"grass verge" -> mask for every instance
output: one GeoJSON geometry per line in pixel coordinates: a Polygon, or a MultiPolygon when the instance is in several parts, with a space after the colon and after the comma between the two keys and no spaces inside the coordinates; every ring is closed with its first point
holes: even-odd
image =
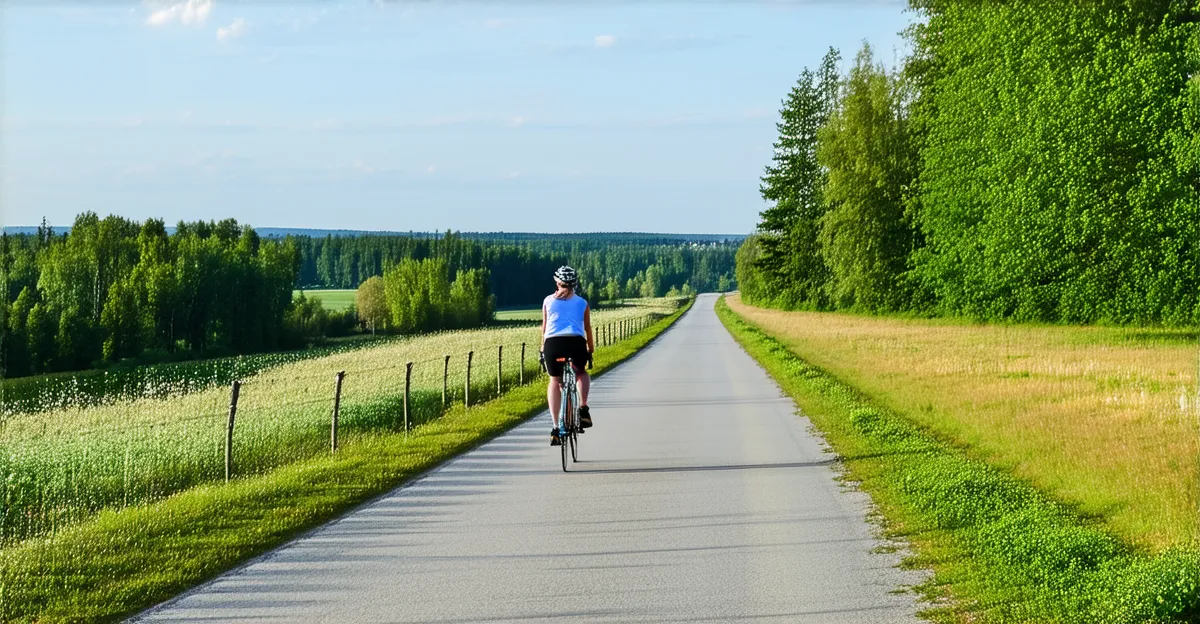
{"type": "MultiPolygon", "coordinates": [[[[157,503],[100,513],[96,518],[46,538],[32,539],[0,552],[0,619],[23,622],[114,622],[175,595],[395,487],[492,438],[544,409],[545,387],[535,380],[491,401],[467,409],[458,404],[439,418],[415,428],[410,434],[380,433],[362,436],[333,455],[296,462],[263,475],[184,491],[157,503]]],[[[596,353],[593,375],[601,375],[648,344],[690,308],[691,302],[637,335],[596,353]]]]}
{"type": "Polygon", "coordinates": [[[1171,622],[1200,620],[1200,553],[1179,547],[1154,555],[1142,553],[1007,472],[970,458],[855,389],[796,356],[781,343],[736,315],[721,299],[716,312],[732,335],[798,403],[844,462],[848,477],[860,483],[880,508],[890,531],[911,541],[917,553],[908,564],[932,568],[935,576],[921,589],[935,605],[923,614],[938,621],[1048,622],[1171,622]]]}

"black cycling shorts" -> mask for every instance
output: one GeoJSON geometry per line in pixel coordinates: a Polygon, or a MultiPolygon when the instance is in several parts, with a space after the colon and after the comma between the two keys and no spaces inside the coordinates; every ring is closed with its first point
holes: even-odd
{"type": "Polygon", "coordinates": [[[586,339],[581,336],[554,336],[546,339],[543,348],[547,372],[552,377],[559,377],[563,374],[564,362],[558,362],[556,358],[569,357],[575,366],[577,374],[584,374],[584,368],[589,358],[586,339]]]}

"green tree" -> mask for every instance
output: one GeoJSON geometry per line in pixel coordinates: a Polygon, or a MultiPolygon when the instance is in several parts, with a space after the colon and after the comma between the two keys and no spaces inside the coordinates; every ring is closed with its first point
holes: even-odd
{"type": "Polygon", "coordinates": [[[356,293],[356,305],[358,316],[373,334],[381,327],[385,328],[388,316],[388,310],[383,278],[379,276],[374,276],[369,278],[360,285],[356,293]]]}
{"type": "Polygon", "coordinates": [[[1096,0],[1090,3],[921,1],[926,25],[915,33],[913,73],[922,79],[916,112],[922,134],[919,222],[927,244],[915,257],[915,271],[937,298],[940,311],[983,318],[1083,322],[1194,323],[1200,313],[1200,252],[1200,194],[1197,140],[1200,110],[1195,2],[1096,0]]]}
{"type": "Polygon", "coordinates": [[[767,167],[760,188],[760,194],[773,205],[762,212],[758,228],[762,236],[758,244],[761,250],[757,265],[769,287],[748,294],[751,301],[760,294],[770,294],[778,305],[820,307],[824,304],[825,285],[829,274],[819,250],[817,239],[821,219],[828,208],[822,193],[826,175],[817,161],[818,131],[826,122],[835,104],[838,84],[837,66],[841,55],[831,47],[816,72],[805,69],[783,104],[777,126],[779,137],[774,146],[773,163],[767,167]]]}
{"type": "Polygon", "coordinates": [[[293,288],[296,283],[300,268],[301,258],[298,245],[293,237],[288,237],[281,241],[265,241],[259,247],[257,262],[262,290],[259,297],[265,344],[274,347],[282,338],[283,319],[291,304],[293,288]]]}
{"type": "Polygon", "coordinates": [[[31,364],[29,372],[34,373],[40,373],[49,372],[55,369],[58,363],[55,358],[55,328],[48,310],[44,304],[39,302],[31,307],[26,325],[28,350],[31,364]]]}
{"type": "Polygon", "coordinates": [[[330,323],[330,314],[323,306],[319,299],[308,299],[302,292],[288,308],[284,316],[285,340],[291,346],[302,347],[319,343],[323,341],[330,323]]]}
{"type": "Polygon", "coordinates": [[[759,261],[762,253],[761,235],[753,235],[745,239],[737,251],[736,260],[736,277],[739,287],[741,296],[748,302],[755,303],[773,301],[774,295],[769,290],[764,271],[760,269],[759,261]]]}
{"type": "Polygon", "coordinates": [[[864,43],[847,78],[839,104],[820,131],[817,151],[818,163],[828,171],[823,194],[830,208],[822,218],[819,239],[823,259],[832,272],[827,288],[831,299],[840,307],[858,307],[876,312],[906,307],[911,300],[904,286],[904,275],[916,236],[914,229],[905,217],[905,190],[915,176],[916,159],[907,132],[907,124],[902,107],[900,81],[874,62],[871,46],[864,43]]]}
{"type": "Polygon", "coordinates": [[[445,313],[450,303],[450,290],[448,282],[448,266],[445,260],[440,258],[427,258],[423,260],[404,259],[384,273],[384,291],[390,313],[391,324],[400,333],[409,333],[430,329],[444,327],[445,313]]]}
{"type": "Polygon", "coordinates": [[[621,298],[621,289],[620,284],[615,277],[610,277],[605,286],[602,292],[602,299],[610,301],[615,301],[621,298]]]}
{"type": "Polygon", "coordinates": [[[110,287],[107,300],[102,311],[101,324],[106,335],[103,345],[103,358],[107,361],[115,361],[123,358],[136,356],[140,354],[143,346],[142,333],[143,326],[137,303],[137,288],[131,280],[123,280],[115,283],[110,287]]]}
{"type": "Polygon", "coordinates": [[[652,264],[645,270],[644,277],[641,287],[641,296],[646,297],[658,297],[662,292],[663,270],[658,264],[652,264]]]}
{"type": "MultiPolygon", "coordinates": [[[[43,361],[56,360],[57,368],[64,370],[81,370],[90,367],[94,361],[99,359],[100,349],[96,347],[100,341],[96,340],[98,334],[79,308],[72,307],[60,310],[56,331],[53,342],[56,351],[53,355],[39,356],[43,361]]],[[[43,372],[43,368],[35,372],[43,372]]]]}
{"type": "Polygon", "coordinates": [[[31,355],[30,335],[27,325],[31,310],[35,304],[34,297],[29,288],[25,287],[20,292],[16,300],[9,306],[8,301],[3,303],[10,308],[7,314],[7,340],[5,344],[6,368],[6,375],[15,377],[29,374],[39,364],[35,361],[37,354],[31,355]]]}
{"type": "Polygon", "coordinates": [[[458,270],[450,291],[450,305],[453,313],[454,327],[472,327],[480,325],[493,317],[492,300],[488,291],[488,278],[486,270],[476,269],[458,270]]]}

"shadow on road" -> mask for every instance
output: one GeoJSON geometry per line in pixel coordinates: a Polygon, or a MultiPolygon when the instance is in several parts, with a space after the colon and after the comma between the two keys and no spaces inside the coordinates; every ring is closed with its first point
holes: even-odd
{"type": "MultiPolygon", "coordinates": [[[[576,468],[570,472],[578,474],[597,474],[650,473],[713,471],[744,470],[790,468],[803,468],[829,466],[835,463],[837,459],[828,459],[815,462],[775,463],[765,464],[720,465],[710,466],[658,467],[596,469],[576,468]]],[[[580,461],[575,466],[587,463],[580,461]]]]}

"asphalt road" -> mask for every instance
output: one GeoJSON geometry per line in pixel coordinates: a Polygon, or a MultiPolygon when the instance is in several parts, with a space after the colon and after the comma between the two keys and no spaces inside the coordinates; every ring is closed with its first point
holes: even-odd
{"type": "Polygon", "coordinates": [[[546,413],[401,489],[135,619],[142,622],[519,622],[555,619],[584,622],[917,622],[914,594],[898,590],[922,581],[920,573],[896,569],[899,555],[878,553],[866,497],[838,483],[832,458],[761,368],[735,344],[713,313],[714,296],[701,296],[694,308],[654,344],[595,383],[591,402],[596,425],[581,437],[580,461],[569,475],[561,472],[559,450],[548,446],[549,417],[546,413]]]}

